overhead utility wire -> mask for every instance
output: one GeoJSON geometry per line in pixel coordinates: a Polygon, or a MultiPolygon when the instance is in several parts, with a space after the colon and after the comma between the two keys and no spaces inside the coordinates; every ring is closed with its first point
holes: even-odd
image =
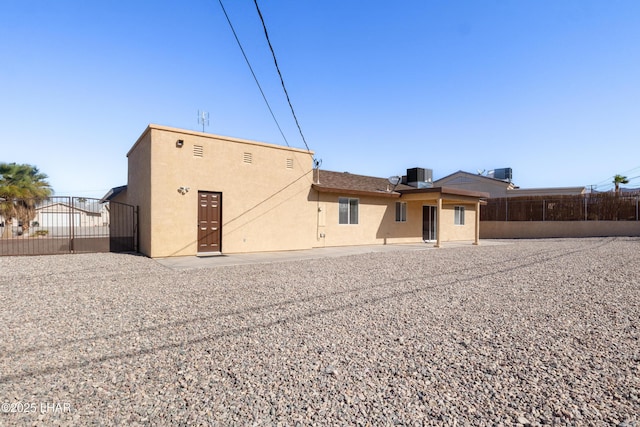
{"type": "MultiPolygon", "coordinates": [[[[600,183],[594,184],[594,185],[598,186],[602,184],[610,184],[613,182],[610,180],[614,178],[614,176],[611,176],[611,177],[599,182],[600,183]]],[[[640,166],[639,166],[623,172],[622,171],[621,175],[624,175],[634,171],[640,169],[640,166]]],[[[628,178],[630,179],[634,179],[638,177],[633,177],[635,178],[628,178]]]]}
{"type": "Polygon", "coordinates": [[[229,25],[246,62],[256,83],[273,119],[277,126],[285,142],[288,147],[290,146],[277,120],[271,107],[261,86],[253,69],[243,48],[235,30],[228,15],[224,6],[222,0],[218,0],[221,7],[229,25]]]}
{"type": "Polygon", "coordinates": [[[307,151],[311,151],[307,143],[301,128],[293,107],[288,94],[281,72],[279,68],[274,50],[270,41],[265,22],[264,20],[257,2],[257,0],[254,0],[254,2],[264,30],[265,36],[272,54],[275,66],[277,71],[280,78],[281,84],[285,94],[293,116],[298,129],[307,150],[307,151]]]}

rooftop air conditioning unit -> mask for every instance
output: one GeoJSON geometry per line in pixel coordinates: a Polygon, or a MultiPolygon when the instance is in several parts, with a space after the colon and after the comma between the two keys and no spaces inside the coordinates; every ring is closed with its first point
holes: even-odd
{"type": "Polygon", "coordinates": [[[499,169],[495,169],[493,178],[497,179],[510,182],[512,181],[512,168],[503,168],[499,169]]]}
{"type": "Polygon", "coordinates": [[[406,181],[407,185],[417,188],[429,188],[433,186],[433,169],[417,168],[412,168],[407,170],[407,176],[406,181]]]}

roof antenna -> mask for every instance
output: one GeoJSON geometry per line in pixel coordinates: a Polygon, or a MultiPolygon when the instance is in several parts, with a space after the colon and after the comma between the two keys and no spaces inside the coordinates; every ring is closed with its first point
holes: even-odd
{"type": "Polygon", "coordinates": [[[205,111],[202,111],[198,110],[198,123],[203,125],[202,126],[202,131],[204,134],[205,130],[205,125],[209,127],[209,113],[205,111]]]}

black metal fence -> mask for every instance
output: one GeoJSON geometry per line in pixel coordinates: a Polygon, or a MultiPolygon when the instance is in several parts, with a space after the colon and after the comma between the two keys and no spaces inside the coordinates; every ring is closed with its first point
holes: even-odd
{"type": "Polygon", "coordinates": [[[137,252],[137,209],[133,206],[115,202],[101,202],[97,199],[78,197],[63,197],[55,196],[42,201],[20,199],[0,201],[0,256],[9,255],[33,255],[100,252],[137,252]]]}
{"type": "Polygon", "coordinates": [[[593,193],[584,195],[548,197],[543,196],[529,197],[498,198],[488,199],[487,204],[481,207],[480,217],[481,221],[636,221],[640,220],[640,195],[620,195],[613,193],[593,193]]]}

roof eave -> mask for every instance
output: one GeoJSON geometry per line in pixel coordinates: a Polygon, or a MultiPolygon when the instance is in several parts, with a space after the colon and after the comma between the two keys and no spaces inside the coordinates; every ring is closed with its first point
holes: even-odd
{"type": "Polygon", "coordinates": [[[400,190],[401,194],[439,193],[444,196],[445,195],[461,196],[482,199],[490,198],[490,194],[486,192],[473,191],[454,188],[448,187],[432,187],[430,188],[420,188],[404,190],[400,190]]]}
{"type": "Polygon", "coordinates": [[[114,187],[109,190],[98,202],[102,204],[112,200],[115,197],[123,192],[127,190],[127,185],[123,185],[123,186],[114,187]]]}

